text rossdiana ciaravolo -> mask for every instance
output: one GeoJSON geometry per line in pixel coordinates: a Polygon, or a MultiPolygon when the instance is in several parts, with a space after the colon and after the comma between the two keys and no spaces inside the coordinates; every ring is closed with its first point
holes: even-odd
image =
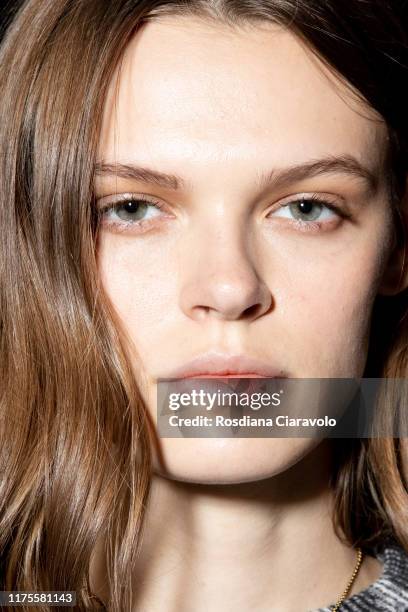
{"type": "Polygon", "coordinates": [[[198,415],[191,417],[184,417],[174,414],[169,417],[169,422],[170,426],[177,427],[181,426],[190,427],[235,427],[239,426],[248,427],[332,427],[336,426],[336,419],[329,416],[308,418],[292,418],[285,415],[279,415],[275,417],[262,418],[245,415],[241,417],[226,417],[222,415],[217,415],[213,417],[198,415]]]}

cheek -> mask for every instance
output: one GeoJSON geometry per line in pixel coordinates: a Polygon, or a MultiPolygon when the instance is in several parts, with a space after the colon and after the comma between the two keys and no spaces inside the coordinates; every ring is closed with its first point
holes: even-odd
{"type": "Polygon", "coordinates": [[[323,283],[317,286],[313,299],[302,297],[294,307],[299,307],[298,316],[298,324],[294,326],[293,330],[298,330],[297,337],[292,339],[302,350],[304,358],[304,364],[309,376],[315,376],[352,377],[359,374],[364,364],[366,353],[370,318],[369,315],[372,309],[373,299],[371,290],[349,276],[344,279],[340,277],[338,281],[339,285],[326,287],[323,283]],[[302,316],[301,312],[306,310],[306,302],[308,303],[307,312],[307,326],[301,323],[302,316]]]}
{"type": "Polygon", "coordinates": [[[152,343],[154,339],[161,336],[163,330],[167,328],[173,318],[177,299],[178,278],[180,271],[180,265],[173,250],[159,244],[142,246],[132,237],[126,238],[105,232],[100,235],[98,246],[98,268],[102,284],[116,311],[121,317],[123,324],[131,339],[136,343],[142,354],[147,356],[157,345],[152,343]]]}
{"type": "Polygon", "coordinates": [[[281,294],[282,306],[281,310],[284,314],[287,343],[297,355],[296,362],[303,371],[305,376],[316,377],[352,377],[362,375],[366,359],[371,312],[384,266],[384,256],[386,252],[387,236],[378,232],[367,233],[364,239],[350,241],[335,248],[322,248],[318,251],[307,253],[297,249],[297,261],[302,260],[302,265],[297,265],[293,259],[292,272],[288,277],[286,285],[286,295],[281,294]]]}

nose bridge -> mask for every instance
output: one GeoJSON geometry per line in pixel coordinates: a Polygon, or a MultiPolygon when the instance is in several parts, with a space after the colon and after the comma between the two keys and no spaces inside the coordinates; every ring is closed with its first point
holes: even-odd
{"type": "Polygon", "coordinates": [[[214,278],[224,279],[230,283],[239,282],[247,282],[256,272],[253,260],[251,256],[251,234],[250,230],[244,223],[240,224],[232,215],[223,217],[220,215],[212,224],[210,223],[203,237],[204,239],[201,246],[202,252],[206,254],[207,260],[207,268],[211,271],[214,278]]]}
{"type": "Polygon", "coordinates": [[[236,214],[227,214],[225,210],[220,209],[213,217],[206,215],[200,218],[189,234],[189,256],[181,255],[181,259],[186,262],[181,273],[180,301],[183,311],[194,318],[209,315],[219,318],[232,319],[258,316],[270,308],[271,298],[270,292],[264,281],[259,275],[252,246],[253,235],[247,222],[236,214]]]}

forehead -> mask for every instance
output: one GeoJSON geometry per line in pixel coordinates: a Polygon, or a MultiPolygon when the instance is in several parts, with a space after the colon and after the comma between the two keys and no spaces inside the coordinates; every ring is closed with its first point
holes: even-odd
{"type": "Polygon", "coordinates": [[[330,72],[293,33],[274,24],[242,27],[233,30],[222,24],[216,25],[191,17],[168,17],[145,23],[130,42],[110,86],[105,106],[100,145],[100,155],[107,160],[117,159],[150,163],[160,160],[168,166],[180,161],[190,164],[206,162],[243,163],[265,160],[265,165],[287,165],[321,156],[351,153],[362,161],[377,163],[384,153],[386,134],[385,125],[373,110],[356,99],[345,85],[330,72]]]}

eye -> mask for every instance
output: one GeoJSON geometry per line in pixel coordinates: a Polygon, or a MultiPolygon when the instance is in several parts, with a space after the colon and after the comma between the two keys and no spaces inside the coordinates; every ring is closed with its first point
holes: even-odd
{"type": "Polygon", "coordinates": [[[288,201],[287,203],[281,204],[279,208],[268,215],[269,216],[288,218],[300,222],[321,222],[337,218],[346,216],[337,205],[324,199],[319,198],[315,196],[306,196],[288,201]]]}
{"type": "Polygon", "coordinates": [[[136,226],[140,226],[154,218],[162,215],[161,208],[164,206],[158,201],[139,196],[122,195],[116,201],[105,198],[101,198],[97,204],[99,220],[104,224],[117,226],[125,229],[136,226]]]}

